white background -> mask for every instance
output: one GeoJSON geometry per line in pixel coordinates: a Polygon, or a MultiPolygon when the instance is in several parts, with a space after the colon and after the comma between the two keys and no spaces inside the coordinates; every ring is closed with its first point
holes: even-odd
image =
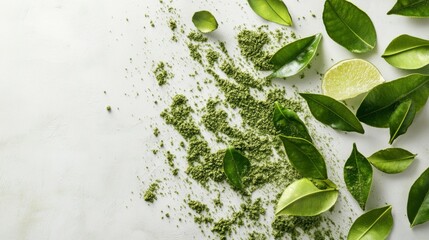
{"type": "MultiPolygon", "coordinates": [[[[164,162],[157,162],[151,151],[159,142],[153,138],[151,125],[162,127],[161,131],[169,137],[179,138],[171,128],[156,123],[162,122],[159,114],[169,103],[171,96],[193,84],[180,76],[193,70],[192,62],[180,63],[180,57],[188,57],[186,50],[169,41],[172,35],[166,24],[171,16],[157,0],[127,0],[123,1],[51,0],[13,1],[2,0],[0,7],[0,239],[201,239],[200,230],[190,220],[177,228],[178,222],[161,220],[161,208],[183,198],[189,189],[184,186],[181,198],[163,197],[153,205],[146,204],[139,195],[152,180],[166,175],[164,162]],[[167,86],[159,89],[152,75],[153,64],[161,60],[179,62],[172,66],[177,77],[167,86]],[[152,101],[160,98],[166,100],[155,106],[152,101]],[[107,104],[113,106],[112,114],[106,111],[107,104]],[[150,28],[150,20],[154,21],[156,28],[150,28]]],[[[372,18],[378,34],[378,45],[372,53],[361,55],[353,55],[332,41],[326,33],[321,20],[323,1],[314,0],[286,1],[295,24],[293,30],[301,37],[321,32],[324,37],[316,65],[323,73],[335,62],[345,59],[359,57],[370,61],[376,65],[388,81],[411,72],[394,69],[379,56],[394,37],[404,33],[428,39],[428,20],[385,15],[396,1],[352,1],[372,18]],[[296,19],[301,16],[306,16],[306,21],[296,19]],[[311,13],[317,14],[314,20],[311,13]]],[[[393,146],[402,147],[418,154],[416,161],[405,173],[394,175],[383,174],[375,170],[373,188],[368,205],[369,209],[392,203],[395,224],[390,239],[425,239],[429,233],[427,224],[410,229],[406,214],[407,195],[411,184],[429,166],[427,141],[429,116],[427,106],[418,116],[406,135],[400,137],[393,146]]],[[[219,29],[209,37],[234,43],[235,25],[268,24],[252,12],[245,1],[206,1],[176,0],[168,5],[175,6],[180,24],[187,30],[192,28],[191,17],[193,12],[203,9],[211,10],[220,23],[219,29]]],[[[367,155],[388,146],[388,131],[365,126],[366,135],[346,134],[327,129],[334,140],[331,145],[338,159],[346,159],[351,151],[352,142],[356,142],[361,152],[367,155]]],[[[303,90],[308,83],[317,90],[318,79],[300,81],[292,78],[292,83],[279,81],[280,85],[300,84],[303,90]]],[[[355,209],[353,218],[362,213],[351,198],[350,203],[355,209]]],[[[170,182],[172,186],[182,190],[182,183],[170,182]]],[[[348,196],[347,190],[340,193],[348,196]]],[[[343,169],[337,169],[339,176],[343,169]]],[[[270,23],[273,28],[280,26],[270,23]]]]}

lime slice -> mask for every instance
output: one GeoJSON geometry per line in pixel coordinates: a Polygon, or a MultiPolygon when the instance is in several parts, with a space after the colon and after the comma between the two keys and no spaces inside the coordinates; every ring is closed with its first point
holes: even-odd
{"type": "Polygon", "coordinates": [[[323,94],[331,97],[337,100],[343,100],[350,99],[367,92],[376,86],[384,82],[384,80],[377,68],[369,62],[361,59],[351,59],[339,62],[330,68],[325,74],[322,83],[322,88],[323,94]]]}

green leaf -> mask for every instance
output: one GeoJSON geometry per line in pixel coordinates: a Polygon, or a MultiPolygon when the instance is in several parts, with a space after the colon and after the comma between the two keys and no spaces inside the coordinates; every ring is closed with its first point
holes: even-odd
{"type": "Polygon", "coordinates": [[[229,147],[226,151],[223,161],[224,172],[232,185],[240,189],[242,189],[243,188],[242,179],[249,171],[251,166],[249,160],[238,151],[233,148],[234,147],[229,147]]]}
{"type": "Polygon", "coordinates": [[[277,23],[283,25],[288,26],[292,26],[292,20],[287,8],[283,1],[279,0],[248,0],[248,2],[253,11],[261,17],[269,21],[277,23]]]}
{"type": "Polygon", "coordinates": [[[345,164],[344,171],[344,178],[347,188],[351,194],[358,202],[362,209],[365,209],[365,205],[369,195],[371,187],[372,181],[372,175],[373,173],[371,165],[368,161],[357,149],[355,144],[353,144],[353,149],[351,154],[345,164]]]}
{"type": "Polygon", "coordinates": [[[372,240],[382,240],[387,239],[393,227],[393,219],[391,211],[392,207],[389,205],[384,207],[371,210],[357,218],[351,227],[348,234],[347,240],[361,240],[365,239],[372,240]]]}
{"type": "Polygon", "coordinates": [[[279,135],[279,136],[282,141],[286,151],[289,160],[296,170],[304,177],[312,178],[317,179],[327,179],[327,171],[324,159],[318,150],[314,146],[310,141],[301,138],[279,135]]]}
{"type": "Polygon", "coordinates": [[[271,58],[270,62],[274,67],[274,72],[268,77],[273,78],[283,78],[295,75],[301,71],[309,64],[316,54],[319,44],[323,35],[317,34],[312,36],[304,38],[288,44],[276,52],[271,58]]]}
{"type": "Polygon", "coordinates": [[[423,67],[429,64],[429,41],[424,39],[417,38],[409,35],[404,34],[394,39],[388,46],[382,56],[389,64],[395,67],[403,69],[418,69],[423,67]]]}
{"type": "Polygon", "coordinates": [[[218,24],[214,16],[208,11],[198,11],[200,12],[195,12],[192,18],[192,21],[197,29],[203,33],[208,33],[213,31],[217,29],[218,28],[218,24]]]}
{"type": "Polygon", "coordinates": [[[276,101],[273,118],[273,122],[275,127],[282,135],[301,138],[305,139],[312,142],[312,140],[305,125],[301,120],[297,114],[293,111],[282,106],[276,101]]]}
{"type": "Polygon", "coordinates": [[[354,114],[342,103],[328,96],[316,94],[300,93],[300,94],[307,102],[311,112],[316,119],[325,124],[330,126],[335,129],[353,132],[364,133],[364,130],[361,124],[354,114]]]}
{"type": "Polygon", "coordinates": [[[323,14],[323,21],[328,35],[336,42],[350,51],[356,53],[362,53],[370,51],[375,47],[377,38],[374,26],[368,15],[350,2],[343,0],[326,0],[325,2],[323,14]]]}
{"type": "Polygon", "coordinates": [[[429,96],[429,75],[413,74],[393,81],[381,84],[370,90],[357,111],[357,116],[360,121],[375,127],[388,127],[391,114],[395,111],[397,104],[408,99],[412,100],[415,106],[417,112],[424,106],[429,96]]]}
{"type": "Polygon", "coordinates": [[[282,215],[305,216],[315,216],[330,209],[335,203],[338,197],[338,190],[336,185],[328,179],[324,180],[314,180],[312,181],[306,178],[304,178],[294,182],[285,189],[277,204],[275,212],[276,216],[282,215]]]}
{"type": "Polygon", "coordinates": [[[381,150],[375,153],[368,157],[368,161],[375,167],[381,171],[390,174],[403,172],[405,170],[410,166],[417,154],[413,154],[406,150],[399,148],[389,148],[387,149],[381,150]]]}
{"type": "Polygon", "coordinates": [[[429,17],[429,0],[398,0],[397,2],[391,10],[387,13],[388,15],[393,14],[401,15],[405,16],[421,18],[425,17],[429,17]]]}
{"type": "Polygon", "coordinates": [[[399,104],[398,106],[392,114],[389,121],[390,135],[389,145],[390,144],[392,144],[395,139],[399,136],[406,133],[407,130],[412,123],[416,114],[416,110],[414,105],[412,101],[408,100],[399,104]]]}
{"type": "Polygon", "coordinates": [[[412,227],[416,225],[421,224],[429,220],[429,169],[428,167],[414,183],[411,187],[408,197],[407,208],[407,213],[409,221],[412,227]]]}

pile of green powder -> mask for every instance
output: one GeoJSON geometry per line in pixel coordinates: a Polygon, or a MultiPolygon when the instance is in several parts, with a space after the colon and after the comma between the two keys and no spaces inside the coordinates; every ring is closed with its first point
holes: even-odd
{"type": "Polygon", "coordinates": [[[161,86],[167,83],[168,80],[173,78],[174,76],[171,72],[167,71],[168,66],[169,67],[167,63],[160,61],[162,62],[159,62],[153,72],[157,81],[159,86],[161,86]]]}
{"type": "Polygon", "coordinates": [[[143,199],[148,202],[152,203],[157,199],[157,195],[156,194],[159,188],[159,184],[157,182],[153,182],[145,192],[143,196],[143,199]]]}
{"type": "MultiPolygon", "coordinates": [[[[223,171],[223,160],[226,146],[232,146],[244,153],[251,163],[250,173],[243,179],[244,190],[235,189],[240,196],[241,205],[234,208],[219,199],[224,190],[218,188],[219,198],[198,200],[202,196],[190,195],[183,200],[194,222],[199,225],[203,233],[210,232],[222,240],[232,238],[239,230],[247,233],[241,239],[300,239],[306,236],[312,239],[342,239],[341,233],[330,231],[336,226],[325,217],[274,217],[268,216],[267,212],[271,212],[284,188],[300,177],[288,161],[281,142],[276,136],[277,132],[272,122],[273,109],[276,102],[298,113],[305,119],[308,112],[296,93],[289,93],[283,88],[277,87],[265,77],[273,67],[269,61],[274,51],[283,45],[288,38],[297,38],[294,34],[284,30],[269,31],[266,26],[255,29],[240,29],[236,36],[237,43],[227,43],[238,47],[239,57],[231,55],[228,51],[226,43],[210,39],[197,31],[189,31],[182,45],[189,50],[189,59],[193,61],[196,71],[189,74],[196,82],[197,88],[175,94],[169,101],[168,107],[161,111],[160,115],[166,123],[176,130],[184,138],[180,145],[185,153],[185,160],[171,153],[173,149],[166,149],[164,153],[165,160],[173,176],[177,176],[179,172],[184,171],[191,181],[197,182],[209,192],[221,186],[225,188],[233,188],[228,182],[223,171]],[[206,98],[185,97],[193,94],[213,89],[221,93],[218,97],[206,98]],[[187,161],[186,170],[176,166],[178,161],[187,161]],[[268,194],[260,197],[260,190],[268,194]]],[[[169,70],[170,66],[163,62],[159,62],[154,71],[155,78],[161,87],[174,76],[169,70]]],[[[143,195],[145,201],[154,202],[159,187],[158,183],[154,181],[143,195]]],[[[179,23],[175,20],[169,20],[168,27],[174,32],[179,23]]],[[[157,138],[160,133],[156,127],[153,133],[157,138]]]]}

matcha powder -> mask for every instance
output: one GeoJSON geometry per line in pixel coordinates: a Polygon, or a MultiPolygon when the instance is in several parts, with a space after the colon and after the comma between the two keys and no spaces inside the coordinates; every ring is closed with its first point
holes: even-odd
{"type": "MultiPolygon", "coordinates": [[[[179,149],[165,147],[166,166],[170,169],[173,176],[183,173],[188,180],[176,180],[196,183],[206,190],[206,194],[196,191],[183,199],[185,209],[189,211],[187,215],[198,225],[203,233],[221,239],[234,239],[238,236],[242,239],[300,239],[305,236],[311,239],[342,239],[341,233],[329,230],[336,227],[328,218],[320,216],[308,218],[294,217],[273,217],[273,210],[280,195],[286,186],[300,177],[288,161],[280,140],[276,137],[277,133],[272,122],[273,109],[276,102],[298,113],[304,119],[309,114],[297,94],[275,85],[265,78],[267,74],[261,71],[273,70],[270,61],[273,46],[279,48],[274,41],[279,34],[279,30],[271,33],[265,26],[257,29],[244,29],[237,32],[235,45],[240,57],[233,57],[228,51],[225,43],[210,39],[196,31],[189,32],[181,46],[188,50],[189,57],[185,60],[193,63],[194,71],[188,74],[197,87],[190,89],[180,89],[167,100],[168,106],[159,112],[162,119],[183,138],[179,149]],[[232,146],[242,152],[249,160],[252,166],[250,172],[243,180],[244,190],[234,189],[228,182],[223,172],[223,158],[227,146],[232,146]],[[241,203],[236,205],[224,200],[230,198],[226,192],[232,192],[241,203]],[[217,197],[210,197],[214,192],[218,193],[217,197]],[[207,94],[214,91],[219,94],[207,94]],[[183,154],[174,154],[178,150],[183,154]]],[[[175,75],[170,72],[171,66],[164,62],[159,62],[153,73],[160,87],[175,75]]],[[[145,201],[152,202],[157,199],[156,194],[160,185],[156,182],[151,184],[143,196],[145,201]]],[[[177,21],[169,21],[169,28],[174,31],[177,27],[177,21]]],[[[157,137],[161,135],[157,127],[152,133],[157,137]]],[[[173,211],[169,211],[169,218],[174,216],[173,211]]]]}

